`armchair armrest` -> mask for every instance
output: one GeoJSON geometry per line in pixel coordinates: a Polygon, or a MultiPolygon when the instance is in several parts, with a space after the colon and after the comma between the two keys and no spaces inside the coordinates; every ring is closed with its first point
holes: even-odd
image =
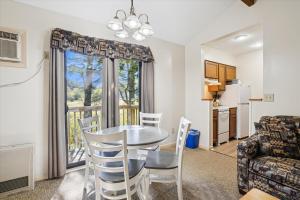
{"type": "Polygon", "coordinates": [[[240,192],[247,192],[249,189],[248,185],[249,165],[250,160],[255,158],[258,155],[259,145],[257,133],[245,140],[240,142],[237,147],[237,161],[238,181],[238,185],[240,192]]]}

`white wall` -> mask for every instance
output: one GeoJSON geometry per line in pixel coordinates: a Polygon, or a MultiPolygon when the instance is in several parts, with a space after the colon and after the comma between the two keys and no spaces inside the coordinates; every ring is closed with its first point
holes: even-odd
{"type": "MultiPolygon", "coordinates": [[[[4,88],[0,88],[0,145],[9,145],[29,142],[35,144],[35,178],[39,180],[47,177],[47,164],[48,148],[47,144],[48,140],[47,131],[48,83],[48,63],[44,68],[34,79],[27,83],[16,87],[4,88]]],[[[87,35],[105,39],[114,39],[111,32],[106,29],[105,25],[98,24],[83,20],[36,8],[7,0],[0,0],[0,26],[6,26],[11,28],[24,29],[27,33],[27,49],[28,63],[27,68],[21,69],[0,66],[0,84],[15,82],[23,80],[35,72],[37,63],[42,57],[44,50],[49,51],[49,44],[50,30],[57,27],[87,35]]],[[[157,111],[163,113],[162,123],[161,127],[166,129],[170,132],[178,126],[179,119],[184,113],[185,98],[184,97],[185,83],[184,56],[185,50],[183,46],[153,38],[141,44],[151,47],[155,60],[155,93],[156,107],[157,111]]]]}
{"type": "Polygon", "coordinates": [[[257,50],[259,51],[254,51],[247,53],[239,55],[236,57],[237,69],[237,75],[238,79],[240,79],[243,84],[252,86],[251,87],[251,98],[262,98],[263,96],[263,50],[257,50]]]}
{"type": "Polygon", "coordinates": [[[264,35],[264,49],[263,51],[264,65],[263,87],[265,93],[275,93],[275,102],[269,103],[256,103],[253,108],[253,121],[258,120],[261,115],[285,114],[290,115],[300,115],[300,107],[297,106],[300,99],[300,94],[297,89],[300,83],[299,75],[300,71],[299,63],[300,51],[300,28],[299,23],[300,15],[299,11],[300,7],[300,1],[292,0],[259,0],[253,7],[249,8],[240,1],[237,1],[223,13],[219,17],[215,22],[206,27],[203,27],[203,31],[186,45],[186,115],[192,120],[194,128],[199,128],[202,133],[200,143],[208,147],[209,143],[209,103],[200,100],[203,87],[201,80],[203,77],[203,65],[201,62],[201,44],[253,25],[262,24],[264,35]]]}
{"type": "Polygon", "coordinates": [[[233,55],[224,51],[223,51],[213,48],[203,45],[202,46],[202,52],[205,60],[208,60],[220,63],[229,65],[236,66],[236,57],[233,55]]]}

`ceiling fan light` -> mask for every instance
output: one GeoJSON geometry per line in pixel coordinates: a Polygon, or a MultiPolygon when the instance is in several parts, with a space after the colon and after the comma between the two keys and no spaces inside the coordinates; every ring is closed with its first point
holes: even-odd
{"type": "Polygon", "coordinates": [[[140,41],[142,41],[146,39],[147,38],[143,35],[138,32],[140,31],[138,31],[134,32],[134,34],[132,36],[135,40],[140,41]]]}
{"type": "Polygon", "coordinates": [[[138,17],[135,16],[137,15],[130,15],[124,22],[125,25],[130,29],[138,29],[141,25],[140,21],[139,21],[138,17]]]}
{"type": "Polygon", "coordinates": [[[152,26],[148,23],[144,23],[146,24],[143,24],[139,30],[139,33],[143,34],[145,36],[152,36],[154,33],[152,26]]]}
{"type": "Polygon", "coordinates": [[[110,30],[117,31],[123,30],[122,22],[120,20],[117,16],[113,18],[113,19],[108,22],[107,26],[110,30]]]}
{"type": "Polygon", "coordinates": [[[121,38],[123,39],[128,37],[129,35],[127,31],[125,30],[120,30],[122,31],[117,31],[115,34],[116,37],[121,38]]]}

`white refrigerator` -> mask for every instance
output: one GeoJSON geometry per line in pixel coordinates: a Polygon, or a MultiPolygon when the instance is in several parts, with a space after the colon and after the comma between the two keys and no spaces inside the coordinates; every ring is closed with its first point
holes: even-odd
{"type": "Polygon", "coordinates": [[[249,105],[249,101],[251,94],[251,90],[250,86],[246,85],[238,84],[234,84],[230,85],[226,85],[225,91],[224,92],[221,96],[220,101],[221,105],[224,105],[230,107],[237,107],[237,139],[243,138],[249,136],[249,112],[250,108],[249,105]]]}

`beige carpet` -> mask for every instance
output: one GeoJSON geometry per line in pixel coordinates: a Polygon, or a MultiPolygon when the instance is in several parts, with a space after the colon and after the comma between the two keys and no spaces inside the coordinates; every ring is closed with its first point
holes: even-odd
{"type": "MultiPolygon", "coordinates": [[[[215,152],[196,149],[198,150],[185,150],[184,155],[183,182],[184,199],[194,200],[234,200],[240,198],[237,187],[236,168],[236,159],[215,152]]],[[[88,186],[87,194],[83,194],[83,170],[68,173],[63,179],[39,182],[37,182],[35,191],[26,192],[8,197],[7,200],[23,200],[27,199],[34,200],[46,199],[59,200],[71,200],[94,199],[93,186],[92,178],[88,186]]],[[[176,184],[165,184],[153,183],[150,187],[150,192],[153,198],[153,199],[166,200],[170,200],[177,199],[176,184]]]]}

